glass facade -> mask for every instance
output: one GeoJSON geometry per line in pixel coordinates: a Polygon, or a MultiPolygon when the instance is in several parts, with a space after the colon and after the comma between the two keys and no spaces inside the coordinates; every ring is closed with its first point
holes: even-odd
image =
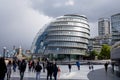
{"type": "Polygon", "coordinates": [[[116,42],[113,46],[112,44],[111,54],[111,58],[112,64],[114,64],[112,67],[112,68],[114,72],[117,76],[120,76],[120,41],[118,42],[116,42]]]}
{"type": "Polygon", "coordinates": [[[98,22],[98,32],[99,36],[101,36],[105,35],[110,34],[110,20],[106,18],[100,18],[98,22]]]}
{"type": "Polygon", "coordinates": [[[78,55],[85,55],[87,49],[88,41],[90,34],[90,28],[88,24],[87,18],[84,16],[76,15],[72,14],[68,14],[68,15],[61,16],[57,18],[47,25],[47,27],[43,28],[45,29],[39,32],[38,33],[33,42],[31,50],[32,50],[32,53],[48,55],[50,54],[61,55],[73,55],[71,54],[78,55]]]}
{"type": "Polygon", "coordinates": [[[111,18],[111,22],[112,36],[112,44],[114,44],[116,42],[120,41],[120,13],[118,14],[112,15],[111,18]]]}

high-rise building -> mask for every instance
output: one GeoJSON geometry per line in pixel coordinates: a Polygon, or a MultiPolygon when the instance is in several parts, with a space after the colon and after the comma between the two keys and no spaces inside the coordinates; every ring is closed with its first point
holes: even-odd
{"type": "Polygon", "coordinates": [[[106,18],[100,18],[98,21],[98,32],[99,36],[103,36],[109,34],[110,34],[110,20],[106,18]]]}
{"type": "Polygon", "coordinates": [[[111,16],[111,23],[112,37],[112,44],[114,44],[116,42],[120,41],[120,13],[116,14],[115,14],[111,16]]]}
{"type": "Polygon", "coordinates": [[[61,16],[57,18],[46,26],[44,29],[45,30],[40,30],[33,42],[31,51],[33,52],[31,53],[38,54],[42,54],[51,56],[59,58],[66,59],[70,58],[79,59],[83,56],[84,56],[87,50],[88,40],[90,36],[90,28],[88,24],[87,18],[85,16],[81,15],[71,14],[66,14],[68,15],[61,16]]]}

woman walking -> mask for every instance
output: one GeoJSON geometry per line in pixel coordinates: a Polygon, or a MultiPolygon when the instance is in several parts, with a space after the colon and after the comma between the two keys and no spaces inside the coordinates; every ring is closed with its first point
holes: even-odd
{"type": "Polygon", "coordinates": [[[12,68],[11,70],[12,65],[10,60],[7,65],[7,80],[10,80],[11,74],[11,72],[12,68]]]}

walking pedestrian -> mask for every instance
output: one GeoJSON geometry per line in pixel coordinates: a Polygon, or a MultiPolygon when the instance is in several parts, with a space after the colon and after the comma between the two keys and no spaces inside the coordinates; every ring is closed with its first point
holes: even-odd
{"type": "Polygon", "coordinates": [[[47,64],[46,69],[47,67],[47,80],[49,80],[49,76],[50,78],[50,80],[52,80],[53,68],[53,64],[48,61],[47,64]]]}
{"type": "Polygon", "coordinates": [[[71,67],[72,67],[70,63],[68,64],[69,72],[71,72],[71,67]]]}
{"type": "Polygon", "coordinates": [[[60,80],[60,76],[61,70],[59,66],[58,67],[58,80],[60,80]]]}
{"type": "Polygon", "coordinates": [[[94,70],[94,67],[92,63],[91,65],[91,69],[94,70]]]}
{"type": "Polygon", "coordinates": [[[80,69],[80,62],[78,61],[77,60],[76,64],[78,68],[79,71],[80,69]]]}
{"type": "Polygon", "coordinates": [[[35,72],[35,61],[33,59],[32,64],[32,72],[35,72]]]}
{"type": "Polygon", "coordinates": [[[43,72],[45,72],[45,61],[43,61],[42,64],[43,68],[43,72]]]}
{"type": "Polygon", "coordinates": [[[7,72],[7,68],[3,57],[1,57],[0,60],[0,80],[4,80],[6,72],[7,72]]]}
{"type": "Polygon", "coordinates": [[[114,67],[115,63],[113,62],[111,63],[112,67],[112,73],[114,73],[114,67]]]}
{"type": "Polygon", "coordinates": [[[17,65],[15,60],[13,60],[13,71],[16,72],[16,69],[17,65]]]}
{"type": "Polygon", "coordinates": [[[11,76],[12,66],[12,64],[10,60],[7,65],[7,80],[10,80],[11,76]]]}
{"type": "Polygon", "coordinates": [[[89,70],[91,70],[91,64],[92,63],[88,62],[89,70]]]}
{"type": "Polygon", "coordinates": [[[107,73],[108,67],[108,63],[107,62],[104,64],[106,73],[107,73]]]}
{"type": "Polygon", "coordinates": [[[28,64],[29,72],[31,72],[32,65],[32,61],[29,61],[28,64]]]}
{"type": "Polygon", "coordinates": [[[54,80],[58,80],[57,79],[58,68],[56,64],[57,63],[53,64],[53,72],[54,80]]]}
{"type": "Polygon", "coordinates": [[[24,59],[23,59],[21,63],[19,68],[20,70],[20,80],[23,80],[25,69],[26,71],[26,63],[24,59]]]}
{"type": "Polygon", "coordinates": [[[42,68],[40,64],[39,65],[39,61],[38,60],[36,67],[35,66],[36,76],[36,80],[40,80],[40,75],[42,68]]]}

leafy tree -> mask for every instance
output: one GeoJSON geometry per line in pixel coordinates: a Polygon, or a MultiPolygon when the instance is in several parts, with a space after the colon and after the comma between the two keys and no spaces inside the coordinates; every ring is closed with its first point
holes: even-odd
{"type": "Polygon", "coordinates": [[[103,44],[101,50],[100,54],[98,56],[99,59],[110,59],[110,51],[111,47],[109,45],[105,44],[103,44]]]}
{"type": "Polygon", "coordinates": [[[95,59],[95,56],[98,56],[98,52],[95,50],[94,50],[90,52],[90,57],[91,59],[95,59]]]}

